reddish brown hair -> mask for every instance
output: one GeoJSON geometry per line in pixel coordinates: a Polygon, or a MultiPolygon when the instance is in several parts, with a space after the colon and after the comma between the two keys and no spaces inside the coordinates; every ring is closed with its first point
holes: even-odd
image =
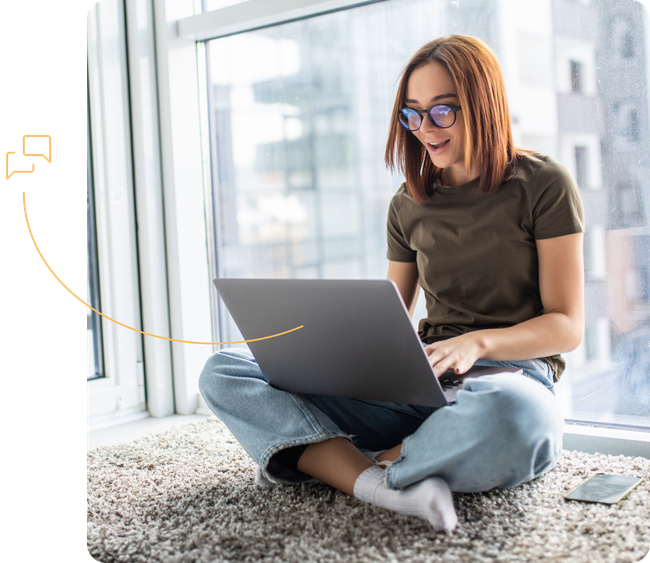
{"type": "Polygon", "coordinates": [[[392,170],[397,169],[404,174],[408,192],[418,204],[424,202],[431,192],[435,179],[442,171],[433,164],[421,142],[398,123],[398,111],[405,106],[406,92],[409,78],[414,70],[434,61],[441,63],[448,71],[456,88],[461,109],[458,115],[464,121],[466,133],[464,143],[464,164],[469,171],[475,162],[480,169],[479,192],[487,194],[496,192],[501,184],[516,174],[518,149],[514,147],[504,81],[498,61],[490,47],[481,40],[469,36],[453,35],[448,37],[439,38],[426,44],[413,56],[404,69],[399,85],[393,110],[385,155],[385,164],[392,170]]]}

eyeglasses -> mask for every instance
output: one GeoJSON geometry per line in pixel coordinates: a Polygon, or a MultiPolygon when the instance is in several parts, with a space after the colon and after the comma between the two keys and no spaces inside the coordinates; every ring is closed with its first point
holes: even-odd
{"type": "Polygon", "coordinates": [[[424,118],[424,114],[427,114],[432,124],[440,128],[448,128],[454,125],[456,118],[456,114],[461,108],[458,106],[443,104],[438,104],[433,106],[428,110],[418,110],[407,107],[400,109],[398,117],[400,124],[406,129],[410,131],[417,131],[421,126],[424,118]]]}

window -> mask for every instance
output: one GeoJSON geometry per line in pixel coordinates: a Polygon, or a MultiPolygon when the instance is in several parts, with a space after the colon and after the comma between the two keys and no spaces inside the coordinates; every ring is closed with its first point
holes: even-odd
{"type": "Polygon", "coordinates": [[[610,208],[609,210],[610,228],[615,229],[626,229],[632,227],[639,227],[645,225],[645,215],[639,187],[637,183],[633,181],[620,181],[615,185],[615,189],[610,191],[610,208]]]}
{"type": "Polygon", "coordinates": [[[619,17],[615,19],[612,26],[613,32],[613,37],[614,51],[618,58],[626,60],[632,59],[636,56],[635,39],[632,27],[631,22],[627,17],[619,15],[619,17]]]}
{"type": "Polygon", "coordinates": [[[615,139],[620,149],[629,148],[630,143],[637,143],[641,140],[640,131],[640,127],[639,114],[638,110],[633,102],[617,100],[612,103],[612,110],[611,114],[612,118],[615,139]]]}
{"type": "Polygon", "coordinates": [[[589,184],[588,179],[588,147],[584,146],[576,146],[575,149],[576,182],[581,189],[587,188],[589,184]]]}
{"type": "Polygon", "coordinates": [[[582,67],[582,63],[571,59],[570,63],[571,85],[571,92],[576,93],[581,93],[582,91],[583,72],[582,67]]]}
{"type": "MultiPolygon", "coordinates": [[[[633,1],[616,3],[582,2],[595,26],[554,30],[550,21],[563,21],[564,2],[552,2],[553,19],[533,17],[533,8],[519,12],[504,9],[499,1],[387,0],[332,13],[284,18],[279,14],[259,24],[255,11],[257,0],[250,0],[236,24],[199,31],[200,15],[178,23],[181,36],[206,42],[206,91],[214,225],[212,262],[220,276],[345,277],[385,277],[385,218],[388,201],[401,179],[388,176],[382,165],[386,128],[397,76],[410,55],[428,39],[453,32],[479,35],[496,50],[504,70],[513,114],[517,116],[516,145],[528,148],[521,139],[544,139],[543,147],[573,171],[580,185],[603,189],[584,196],[589,233],[586,254],[589,273],[585,285],[587,316],[585,341],[580,349],[566,355],[567,370],[557,389],[569,421],[650,428],[647,367],[650,344],[650,319],[647,309],[649,253],[640,241],[648,234],[645,220],[649,192],[638,157],[649,149],[650,136],[639,108],[648,107],[647,64],[636,41],[645,35],[633,1]],[[538,54],[554,69],[556,81],[524,83],[519,75],[523,64],[517,51],[510,48],[524,32],[549,42],[538,54]],[[629,28],[618,44],[609,21],[625,20],[629,28]],[[594,127],[594,116],[602,117],[603,128],[594,127]],[[406,13],[418,13],[418,19],[407,19],[406,13]],[[620,65],[623,56],[630,64],[620,65]]],[[[236,339],[239,335],[223,309],[218,312],[220,340],[236,339]]]]}

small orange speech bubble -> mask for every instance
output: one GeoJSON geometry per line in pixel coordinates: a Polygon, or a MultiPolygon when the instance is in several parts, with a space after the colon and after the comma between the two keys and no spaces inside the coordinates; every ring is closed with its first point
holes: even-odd
{"type": "Polygon", "coordinates": [[[14,176],[22,175],[27,176],[36,172],[36,162],[31,162],[28,168],[11,168],[11,157],[16,155],[16,150],[10,149],[5,151],[5,179],[8,183],[14,176]]]}
{"type": "Polygon", "coordinates": [[[49,167],[54,161],[54,137],[48,133],[25,133],[20,139],[20,153],[26,158],[39,158],[44,160],[49,167]],[[35,140],[37,139],[45,139],[45,152],[41,151],[33,151],[27,150],[27,141],[35,140]]]}
{"type": "Polygon", "coordinates": [[[51,136],[47,135],[24,135],[23,138],[23,156],[41,156],[45,158],[48,163],[51,163],[51,136]],[[47,157],[44,153],[45,143],[42,141],[34,141],[30,142],[30,150],[35,150],[41,149],[41,152],[29,153],[26,152],[26,138],[34,139],[33,138],[48,138],[47,149],[47,157]]]}

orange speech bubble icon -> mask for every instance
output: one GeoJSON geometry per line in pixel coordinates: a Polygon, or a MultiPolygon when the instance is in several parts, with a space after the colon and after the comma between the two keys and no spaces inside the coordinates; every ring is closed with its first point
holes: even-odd
{"type": "MultiPolygon", "coordinates": [[[[47,135],[24,135],[23,138],[23,156],[41,156],[45,158],[49,164],[51,161],[51,136],[47,135]],[[47,151],[41,150],[40,152],[26,153],[26,139],[30,139],[41,138],[48,138],[47,147],[47,151]],[[47,156],[43,153],[47,152],[47,156]]],[[[36,150],[45,148],[45,143],[43,142],[33,141],[29,143],[30,145],[30,150],[36,150]]]]}
{"type": "Polygon", "coordinates": [[[39,158],[45,161],[49,167],[54,161],[54,137],[48,133],[25,133],[20,139],[20,153],[26,158],[39,158]],[[33,151],[27,150],[27,141],[33,140],[37,139],[45,139],[45,152],[41,151],[33,151]]]}
{"type": "Polygon", "coordinates": [[[5,179],[8,183],[14,176],[23,175],[28,176],[36,171],[36,163],[34,162],[30,163],[29,168],[11,168],[11,157],[16,155],[16,150],[10,149],[5,151],[5,179]]]}

